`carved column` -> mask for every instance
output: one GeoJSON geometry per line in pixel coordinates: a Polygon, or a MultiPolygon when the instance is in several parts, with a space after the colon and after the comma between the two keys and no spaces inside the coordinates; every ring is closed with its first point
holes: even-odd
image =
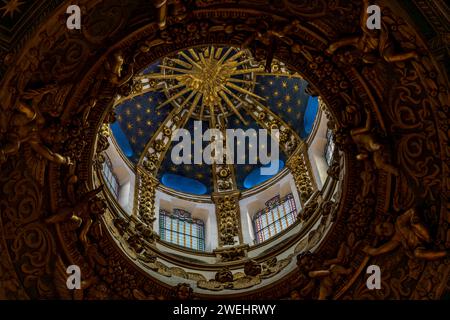
{"type": "Polygon", "coordinates": [[[219,246],[222,247],[222,246],[235,245],[236,241],[235,242],[236,237],[240,238],[240,208],[239,206],[240,192],[236,190],[237,191],[225,192],[216,192],[212,194],[212,199],[215,204],[219,235],[219,246]]]}
{"type": "Polygon", "coordinates": [[[311,177],[311,171],[307,154],[306,149],[303,144],[298,147],[294,153],[288,160],[286,164],[292,174],[302,202],[304,204],[311,196],[313,192],[316,187],[314,181],[311,177]]]}
{"type": "Polygon", "coordinates": [[[102,124],[102,125],[98,133],[97,147],[96,150],[97,154],[100,154],[107,150],[109,146],[109,143],[108,138],[110,137],[111,133],[108,124],[102,124]]]}
{"type": "Polygon", "coordinates": [[[159,184],[158,180],[140,168],[138,170],[138,178],[137,199],[139,199],[137,209],[138,216],[142,219],[142,221],[150,227],[153,227],[153,223],[155,220],[155,197],[156,189],[159,184]]]}
{"type": "MultiPolygon", "coordinates": [[[[219,247],[238,244],[243,241],[240,230],[240,208],[239,206],[240,192],[237,187],[234,169],[233,165],[227,163],[228,159],[226,154],[222,154],[224,163],[213,162],[212,167],[212,171],[214,186],[214,192],[212,195],[212,199],[215,204],[216,215],[217,219],[219,238],[219,247]],[[236,243],[236,238],[237,236],[240,242],[236,243]]],[[[226,129],[224,124],[220,125],[223,136],[223,145],[226,146],[226,129]]],[[[211,125],[215,125],[215,120],[211,120],[211,125]]]]}

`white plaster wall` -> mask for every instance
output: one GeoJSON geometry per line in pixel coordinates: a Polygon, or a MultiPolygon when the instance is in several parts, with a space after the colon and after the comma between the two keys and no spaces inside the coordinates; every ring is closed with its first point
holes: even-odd
{"type": "Polygon", "coordinates": [[[324,154],[325,147],[327,142],[326,136],[327,130],[327,125],[328,121],[326,117],[325,112],[322,112],[320,122],[316,134],[308,147],[308,155],[313,173],[315,180],[316,180],[318,189],[321,190],[325,181],[327,177],[328,164],[327,163],[324,154]]]}
{"type": "Polygon", "coordinates": [[[133,212],[134,198],[135,174],[134,173],[120,155],[115,146],[113,141],[109,138],[110,145],[106,151],[107,156],[109,157],[112,163],[113,173],[117,176],[119,184],[119,193],[117,201],[120,205],[130,216],[133,212]]]}

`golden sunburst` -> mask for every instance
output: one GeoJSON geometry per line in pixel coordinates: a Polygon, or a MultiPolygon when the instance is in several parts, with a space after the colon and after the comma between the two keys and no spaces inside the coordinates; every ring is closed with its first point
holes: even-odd
{"type": "Polygon", "coordinates": [[[21,13],[20,6],[24,4],[24,1],[16,0],[12,0],[6,1],[8,0],[3,0],[4,6],[0,8],[1,11],[4,11],[2,17],[4,17],[8,14],[10,15],[11,19],[14,17],[14,12],[21,13]]]}
{"type": "Polygon", "coordinates": [[[191,49],[179,52],[176,56],[165,58],[160,66],[162,73],[147,75],[145,81],[160,80],[165,80],[166,84],[165,91],[168,97],[166,101],[159,105],[158,109],[171,104],[183,109],[188,109],[188,117],[193,115],[201,119],[207,117],[214,123],[217,115],[235,114],[242,122],[247,123],[239,111],[239,105],[244,103],[245,95],[262,101],[266,100],[252,92],[256,82],[255,74],[264,70],[260,67],[254,66],[251,56],[246,50],[210,46],[202,49],[191,49]]]}

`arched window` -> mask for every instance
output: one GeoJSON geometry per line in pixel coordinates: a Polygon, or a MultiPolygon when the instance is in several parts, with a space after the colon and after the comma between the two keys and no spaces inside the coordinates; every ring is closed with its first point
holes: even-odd
{"type": "Polygon", "coordinates": [[[110,159],[105,155],[105,160],[103,164],[103,168],[102,173],[108,187],[111,192],[117,197],[118,197],[119,193],[119,185],[117,176],[113,173],[112,164],[110,159]]]}
{"type": "Polygon", "coordinates": [[[325,148],[325,158],[328,165],[329,166],[331,166],[333,158],[333,156],[335,148],[335,144],[333,138],[333,134],[331,130],[328,130],[326,135],[327,141],[325,148]]]}
{"type": "Polygon", "coordinates": [[[253,223],[255,234],[255,239],[256,243],[260,243],[268,239],[287,228],[295,222],[297,214],[297,211],[294,199],[292,194],[289,194],[280,200],[280,196],[275,197],[266,202],[265,208],[256,213],[253,218],[253,223]]]}
{"type": "Polygon", "coordinates": [[[159,223],[160,233],[160,239],[184,247],[205,252],[205,228],[203,220],[192,218],[190,213],[181,209],[174,209],[172,213],[162,209],[160,211],[159,223]]]}

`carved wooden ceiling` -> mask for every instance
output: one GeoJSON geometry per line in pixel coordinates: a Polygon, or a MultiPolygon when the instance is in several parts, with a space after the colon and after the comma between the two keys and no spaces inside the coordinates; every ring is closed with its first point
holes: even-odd
{"type": "MultiPolygon", "coordinates": [[[[312,299],[438,299],[449,290],[450,259],[446,254],[450,247],[448,119],[449,115],[448,56],[448,8],[443,1],[415,0],[406,5],[399,1],[375,1],[382,7],[383,27],[379,33],[370,33],[360,27],[360,18],[364,8],[361,1],[290,0],[278,1],[169,1],[164,29],[157,21],[161,17],[151,1],[97,0],[78,0],[83,14],[82,30],[67,30],[65,23],[68,1],[26,1],[4,0],[0,3],[1,114],[0,120],[0,299],[61,299],[171,299],[218,298],[181,281],[176,285],[159,281],[126,256],[112,235],[125,236],[130,250],[151,246],[153,233],[147,222],[153,218],[151,192],[156,186],[151,176],[143,174],[141,178],[148,187],[142,195],[144,207],[130,224],[119,220],[107,221],[106,206],[101,190],[95,190],[93,178],[106,144],[100,128],[113,120],[111,109],[115,95],[132,92],[135,84],[128,76],[173,53],[193,47],[210,45],[243,46],[259,57],[274,57],[302,75],[311,86],[308,91],[320,95],[326,104],[338,147],[344,158],[345,167],[336,170],[345,172],[339,178],[343,184],[338,205],[315,203],[322,216],[333,215],[334,223],[316,250],[296,255],[297,268],[277,281],[245,292],[237,291],[227,297],[247,299],[273,298],[312,299]],[[74,292],[66,288],[66,266],[79,265],[86,280],[81,290],[74,292]],[[379,265],[382,271],[382,290],[367,290],[365,270],[370,265],[379,265]]],[[[269,261],[258,261],[247,266],[249,281],[258,281],[258,263],[269,265],[269,261]]],[[[218,207],[233,207],[235,194],[216,199],[218,207]]],[[[229,284],[229,269],[217,271],[216,281],[229,284]]],[[[301,156],[288,165],[292,172],[301,167],[301,156]]],[[[154,255],[145,253],[140,259],[154,264],[154,255]]]]}

